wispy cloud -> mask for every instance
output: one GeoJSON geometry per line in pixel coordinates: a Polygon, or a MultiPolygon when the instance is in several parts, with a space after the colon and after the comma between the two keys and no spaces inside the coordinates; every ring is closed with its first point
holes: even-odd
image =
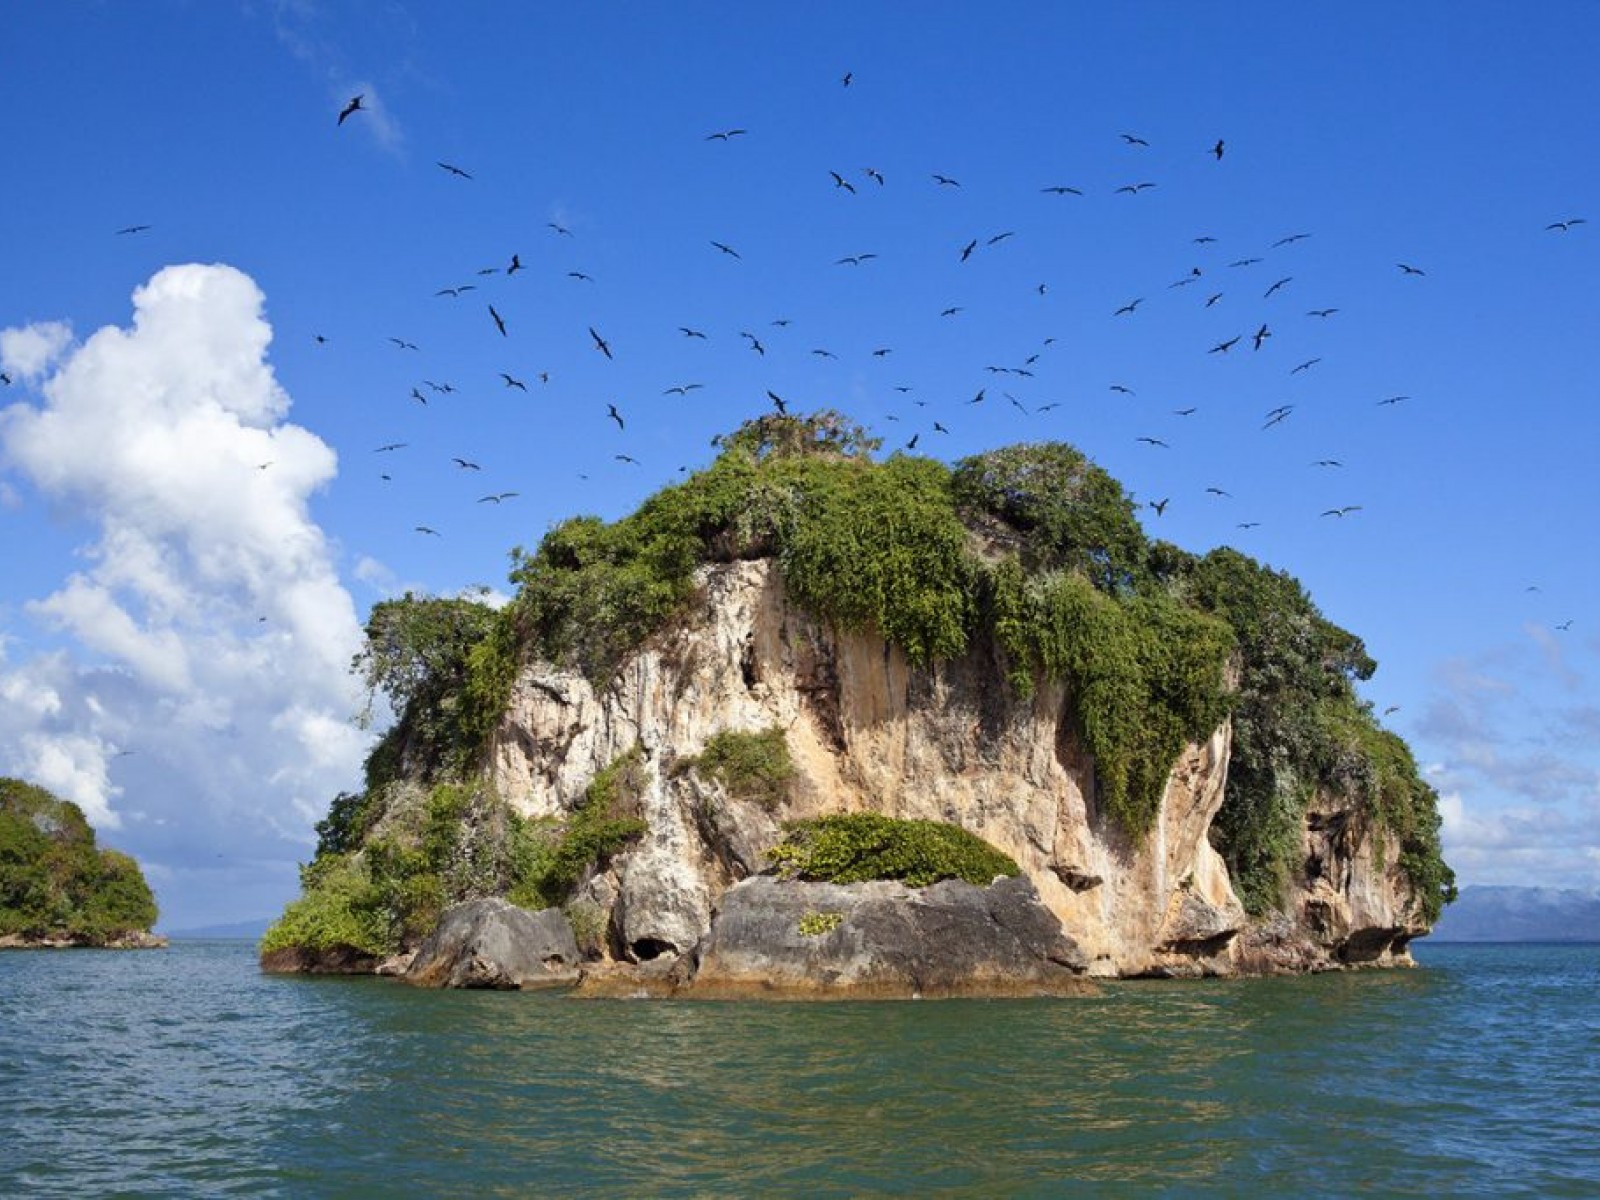
{"type": "Polygon", "coordinates": [[[1416,726],[1417,738],[1432,761],[1428,775],[1445,797],[1441,804],[1447,857],[1467,883],[1544,883],[1567,887],[1593,886],[1600,874],[1600,707],[1588,695],[1588,679],[1571,661],[1571,644],[1546,628],[1529,626],[1526,642],[1501,648],[1472,661],[1457,659],[1441,664],[1434,677],[1432,693],[1416,726]],[[1571,702],[1551,704],[1550,696],[1571,696],[1571,702]]]}

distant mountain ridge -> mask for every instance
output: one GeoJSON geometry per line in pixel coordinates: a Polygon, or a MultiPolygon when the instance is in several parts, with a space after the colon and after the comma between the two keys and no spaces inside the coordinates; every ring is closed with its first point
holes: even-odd
{"type": "Polygon", "coordinates": [[[240,939],[259,940],[271,923],[271,918],[258,918],[250,920],[167,931],[168,936],[177,940],[220,939],[240,939]]]}
{"type": "Polygon", "coordinates": [[[1532,887],[1474,885],[1462,889],[1456,902],[1447,906],[1429,938],[1436,942],[1529,941],[1600,942],[1600,892],[1532,887]]]}

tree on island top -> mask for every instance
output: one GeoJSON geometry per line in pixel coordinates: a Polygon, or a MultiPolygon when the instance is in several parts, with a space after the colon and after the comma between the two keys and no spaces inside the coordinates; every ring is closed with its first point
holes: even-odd
{"type": "Polygon", "coordinates": [[[78,806],[37,786],[12,778],[0,778],[0,936],[32,940],[54,939],[101,946],[128,934],[148,932],[158,917],[156,902],[136,862],[129,855],[96,845],[95,834],[78,806]]]}

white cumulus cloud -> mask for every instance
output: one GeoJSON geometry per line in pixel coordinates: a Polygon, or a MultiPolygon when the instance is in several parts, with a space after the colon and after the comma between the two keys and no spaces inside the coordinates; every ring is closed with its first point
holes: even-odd
{"type": "Polygon", "coordinates": [[[66,326],[31,326],[33,341],[7,330],[6,361],[35,363],[39,401],[0,410],[0,458],[52,507],[92,530],[76,570],[23,608],[53,650],[18,654],[28,644],[12,630],[10,661],[0,669],[0,771],[24,775],[80,803],[98,825],[125,824],[124,846],[181,877],[189,860],[270,856],[266,839],[289,866],[332,794],[353,784],[366,741],[349,723],[359,701],[347,667],[362,637],[354,605],[337,574],[333,548],[311,513],[311,500],[336,475],[336,456],[316,435],[286,420],[291,403],[267,360],[272,333],[256,283],[231,266],[190,264],[163,269],[134,293],[131,326],[102,328],[77,344],[37,332],[66,326]]]}
{"type": "Polygon", "coordinates": [[[72,338],[70,325],[62,322],[44,322],[22,327],[0,329],[0,370],[29,381],[42,375],[69,345],[72,338]]]}

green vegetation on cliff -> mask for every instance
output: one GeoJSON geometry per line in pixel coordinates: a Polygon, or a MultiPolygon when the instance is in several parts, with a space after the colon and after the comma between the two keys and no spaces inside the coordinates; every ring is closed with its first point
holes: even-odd
{"type": "Polygon", "coordinates": [[[592,866],[600,865],[645,830],[634,810],[646,781],[642,754],[636,747],[597,774],[574,809],[563,819],[525,820],[484,786],[440,781],[427,790],[399,783],[360,797],[341,796],[319,829],[319,853],[301,872],[302,894],[264,935],[263,953],[291,946],[317,952],[346,947],[378,957],[418,944],[448,905],[485,896],[506,896],[516,903],[538,908],[564,903],[592,866]]]}
{"type": "MultiPolygon", "coordinates": [[[[1277,905],[1296,868],[1305,813],[1319,793],[1358,799],[1379,852],[1406,877],[1429,920],[1453,894],[1453,879],[1440,854],[1436,797],[1399,739],[1382,730],[1354,687],[1376,667],[1359,639],[1323,618],[1296,581],[1228,548],[1197,556],[1146,536],[1121,485],[1071,446],[1052,442],[1001,448],[948,465],[899,453],[876,460],[877,441],[837,413],[762,416],[719,440],[716,460],[614,522],[579,516],[551,528],[535,552],[513,551],[515,598],[498,612],[470,602],[407,598],[376,607],[358,667],[401,717],[370,758],[365,795],[339,798],[320,832],[334,857],[378,836],[384,821],[377,798],[393,780],[470,777],[503,713],[520,666],[537,658],[577,670],[603,688],[626,658],[688,617],[697,602],[697,569],[708,563],[767,557],[776,563],[791,600],[839,630],[878,633],[922,666],[977,653],[994,656],[1020,701],[1048,680],[1065,686],[1074,736],[1093,764],[1096,808],[1135,840],[1148,834],[1177,755],[1232,716],[1234,736],[1227,791],[1211,834],[1251,912],[1277,905]]],[[[696,768],[734,790],[751,785],[755,746],[708,745],[696,768]]],[[[550,839],[533,830],[523,893],[552,896],[571,871],[554,867],[550,839]]],[[[586,837],[580,814],[561,836],[586,837]]]]}
{"type": "Polygon", "coordinates": [[[724,730],[710,737],[700,754],[679,762],[677,770],[690,771],[718,782],[731,798],[752,801],[770,810],[778,807],[787,792],[794,769],[783,728],[774,726],[758,732],[724,730]]]}
{"type": "Polygon", "coordinates": [[[157,905],[137,863],[125,853],[97,847],[95,834],[78,806],[34,785],[10,778],[0,778],[0,936],[65,939],[99,946],[131,932],[148,932],[158,918],[157,905]]]}
{"type": "Polygon", "coordinates": [[[876,880],[900,881],[911,887],[922,887],[946,879],[960,879],[978,886],[988,886],[998,876],[1017,876],[1020,872],[1016,863],[1001,851],[959,826],[936,821],[895,819],[873,811],[832,815],[784,824],[786,838],[769,852],[771,860],[784,876],[807,881],[846,884],[876,880]]]}

